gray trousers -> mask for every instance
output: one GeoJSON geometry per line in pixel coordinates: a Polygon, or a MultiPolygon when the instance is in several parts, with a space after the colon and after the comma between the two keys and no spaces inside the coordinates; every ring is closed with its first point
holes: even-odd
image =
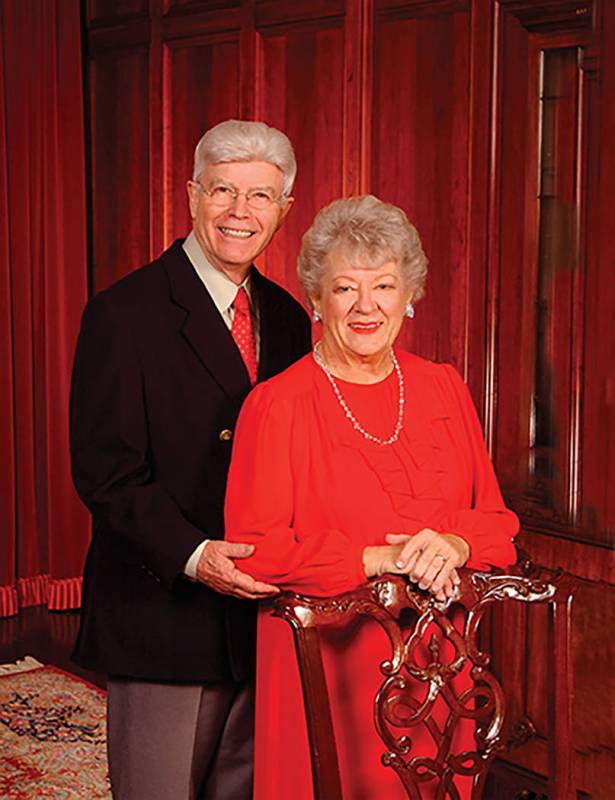
{"type": "Polygon", "coordinates": [[[253,683],[218,682],[205,685],[185,684],[177,685],[109,678],[107,683],[108,699],[107,709],[109,769],[114,800],[252,800],[254,691],[253,683]]]}

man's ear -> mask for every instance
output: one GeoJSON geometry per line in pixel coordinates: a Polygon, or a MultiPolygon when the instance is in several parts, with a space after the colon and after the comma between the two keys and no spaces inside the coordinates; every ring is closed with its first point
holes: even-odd
{"type": "Polygon", "coordinates": [[[278,221],[276,231],[280,227],[285,218],[289,212],[291,208],[294,203],[295,198],[291,196],[286,198],[284,206],[281,206],[281,212],[278,221]]]}
{"type": "Polygon", "coordinates": [[[192,219],[195,219],[198,205],[200,192],[196,183],[191,180],[187,180],[186,187],[188,198],[190,214],[192,219]]]}

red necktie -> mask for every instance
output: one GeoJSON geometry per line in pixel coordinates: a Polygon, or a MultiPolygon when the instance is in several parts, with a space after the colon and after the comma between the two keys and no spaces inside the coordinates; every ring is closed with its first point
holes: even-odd
{"type": "Polygon", "coordinates": [[[256,383],[257,373],[257,363],[255,342],[249,300],[245,288],[241,287],[238,291],[235,299],[232,304],[234,311],[231,333],[244,361],[252,384],[256,383]]]}

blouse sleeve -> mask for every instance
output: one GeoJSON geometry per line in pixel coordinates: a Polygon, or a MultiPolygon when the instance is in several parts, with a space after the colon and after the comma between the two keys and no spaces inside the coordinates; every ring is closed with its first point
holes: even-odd
{"type": "Polygon", "coordinates": [[[255,554],[241,562],[240,568],[257,579],[305,594],[327,596],[354,589],[366,581],[362,558],[362,547],[351,541],[343,532],[333,529],[297,531],[294,526],[295,498],[299,490],[296,473],[301,466],[301,457],[306,439],[310,436],[305,415],[293,399],[276,394],[277,385],[262,384],[254,389],[244,404],[238,421],[228,481],[225,508],[225,536],[227,540],[255,545],[255,554]]]}
{"type": "Polygon", "coordinates": [[[472,469],[473,493],[471,507],[449,511],[440,522],[442,532],[457,534],[468,543],[470,550],[467,566],[476,569],[487,569],[490,565],[503,567],[515,562],[517,555],[512,541],[519,529],[518,517],[505,506],[493,467],[487,451],[478,417],[467,386],[453,367],[446,365],[445,372],[453,394],[454,401],[458,406],[468,443],[468,454],[472,469]]]}

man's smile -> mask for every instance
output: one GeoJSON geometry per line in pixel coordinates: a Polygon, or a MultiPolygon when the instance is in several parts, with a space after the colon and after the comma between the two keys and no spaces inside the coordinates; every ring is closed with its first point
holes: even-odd
{"type": "Polygon", "coordinates": [[[249,238],[254,235],[254,231],[245,230],[219,226],[218,228],[220,232],[227,236],[238,238],[249,238]]]}

